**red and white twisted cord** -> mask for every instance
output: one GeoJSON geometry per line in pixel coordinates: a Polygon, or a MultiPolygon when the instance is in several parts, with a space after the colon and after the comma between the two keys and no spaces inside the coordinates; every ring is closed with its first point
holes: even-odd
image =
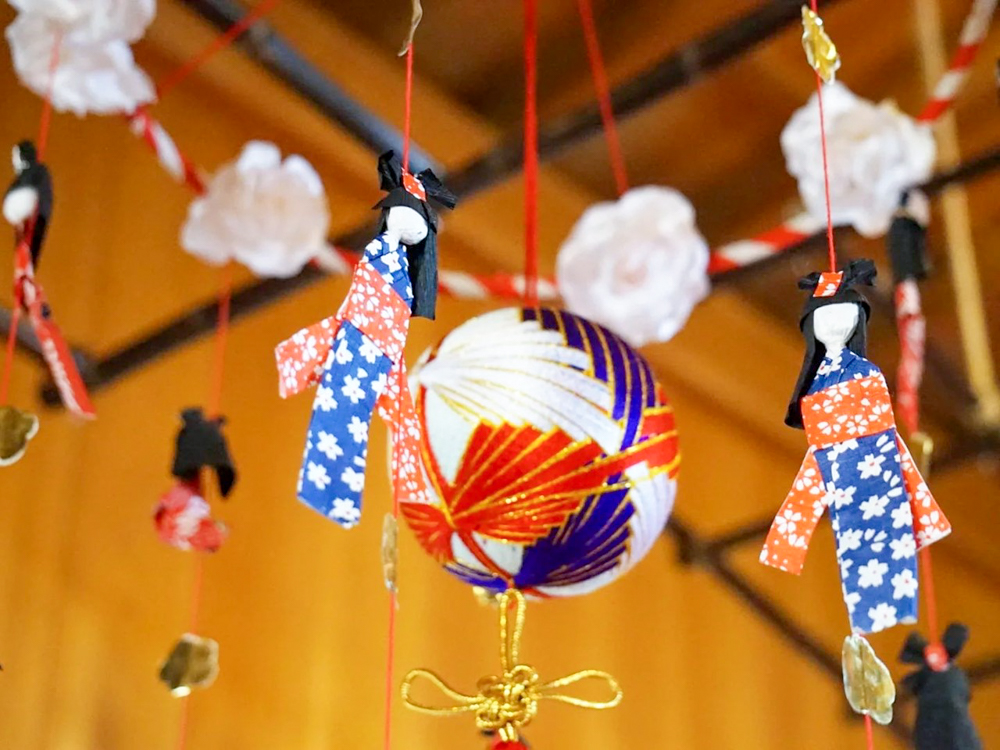
{"type": "Polygon", "coordinates": [[[938,82],[929,101],[917,118],[921,123],[934,123],[952,106],[964,84],[981,45],[988,31],[998,0],[975,0],[972,8],[964,23],[959,40],[959,46],[954,54],[948,69],[938,82]]]}

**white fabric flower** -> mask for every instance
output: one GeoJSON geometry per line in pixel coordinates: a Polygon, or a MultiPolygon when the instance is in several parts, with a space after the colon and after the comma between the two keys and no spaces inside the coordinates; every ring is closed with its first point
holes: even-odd
{"type": "Polygon", "coordinates": [[[134,42],[141,38],[156,14],[156,0],[9,0],[10,4],[22,14],[45,18],[62,31],[67,42],[75,45],[90,44],[102,44],[113,41],[134,42]]]}
{"type": "MultiPolygon", "coordinates": [[[[899,112],[891,102],[876,104],[857,96],[841,83],[836,82],[824,86],[823,99],[829,161],[832,218],[836,225],[851,225],[864,236],[879,236],[887,231],[904,190],[923,182],[930,176],[936,156],[936,145],[930,128],[899,112]]],[[[825,221],[826,209],[817,94],[813,94],[805,106],[796,111],[780,135],[789,173],[798,180],[800,195],[810,214],[825,221]]]]}
{"type": "Polygon", "coordinates": [[[598,203],[585,211],[560,249],[557,262],[558,286],[569,310],[607,327],[634,346],[669,340],[683,327],[695,305],[708,295],[710,287],[707,271],[709,248],[695,225],[695,212],[690,202],[678,191],[666,187],[647,186],[629,190],[618,201],[598,203]]]}
{"type": "Polygon", "coordinates": [[[5,30],[11,51],[14,68],[22,84],[40,96],[45,96],[51,83],[52,107],[58,111],[71,111],[77,115],[130,113],[140,105],[153,100],[156,95],[150,78],[135,63],[127,41],[115,40],[99,43],[74,41],[72,35],[64,36],[60,45],[58,63],[54,76],[50,73],[54,47],[59,27],[57,23],[39,14],[23,13],[5,30]]]}
{"type": "Polygon", "coordinates": [[[292,277],[324,249],[329,220],[324,188],[318,174],[304,158],[293,155],[282,161],[279,149],[272,143],[252,141],[247,143],[237,161],[222,167],[211,179],[206,194],[192,203],[181,236],[181,244],[188,252],[213,265],[221,265],[232,259],[241,262],[259,276],[292,277]]]}

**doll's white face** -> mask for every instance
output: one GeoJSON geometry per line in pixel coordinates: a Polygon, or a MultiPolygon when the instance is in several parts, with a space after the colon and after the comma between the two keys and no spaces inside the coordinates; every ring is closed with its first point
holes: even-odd
{"type": "Polygon", "coordinates": [[[813,326],[816,339],[823,343],[828,352],[834,353],[843,349],[857,327],[859,320],[859,305],[852,303],[838,303],[818,308],[813,314],[813,326]]]}
{"type": "Polygon", "coordinates": [[[401,243],[408,246],[418,244],[426,238],[428,233],[427,221],[415,210],[406,206],[395,206],[390,208],[386,220],[386,233],[394,237],[401,243]]]}
{"type": "Polygon", "coordinates": [[[14,146],[12,150],[12,161],[14,170],[16,174],[20,174],[26,166],[21,155],[20,149],[18,146],[14,146]]]}

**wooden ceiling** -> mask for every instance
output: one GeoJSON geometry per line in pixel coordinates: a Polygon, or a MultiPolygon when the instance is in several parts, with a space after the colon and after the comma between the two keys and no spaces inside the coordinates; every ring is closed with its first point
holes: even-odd
{"type": "MultiPolygon", "coordinates": [[[[156,542],[147,511],[168,482],[167,466],[178,409],[203,399],[210,347],[203,338],[98,394],[99,421],[80,426],[58,411],[42,410],[43,428],[24,461],[0,474],[0,746],[18,750],[116,750],[177,747],[179,706],[154,679],[158,662],[188,623],[192,560],[156,542]]],[[[364,524],[348,534],[299,507],[292,492],[309,404],[276,399],[271,348],[288,332],[331,312],[347,285],[333,278],[240,321],[232,332],[225,398],[230,437],[242,474],[236,497],[221,511],[234,536],[206,566],[200,630],[222,642],[222,674],[216,686],[192,698],[188,750],[374,748],[381,739],[385,606],[376,555],[387,484],[373,475],[364,524]]],[[[586,598],[531,608],[525,654],[549,677],[592,666],[620,677],[627,701],[613,712],[591,714],[547,705],[529,733],[535,747],[736,749],[774,747],[861,748],[864,731],[848,717],[838,680],[784,637],[746,598],[748,585],[835,656],[846,628],[829,531],[823,528],[801,581],[759,567],[755,539],[723,558],[684,565],[673,537],[622,582],[586,598]]],[[[675,340],[646,351],[678,409],[685,457],[676,518],[700,537],[714,538],[774,513],[800,461],[805,441],[779,422],[800,359],[794,279],[816,260],[801,255],[716,292],[675,340]]],[[[176,236],[191,197],[169,180],[119,119],[56,117],[50,157],[59,195],[42,279],[67,335],[96,354],[107,353],[213,297],[218,277],[178,250],[176,236]]],[[[812,90],[795,27],[740,59],[621,123],[632,182],[673,185],[693,199],[705,235],[716,245],[767,229],[795,209],[796,195],[777,146],[780,128],[812,90]]],[[[248,138],[267,138],[310,159],[325,179],[336,233],[363,223],[376,196],[374,155],[236,50],[225,52],[155,109],[164,124],[193,159],[210,169],[232,158],[248,138]]],[[[518,2],[428,1],[418,39],[414,138],[446,167],[460,168],[519,125],[522,90],[518,2]]],[[[934,553],[942,614],[973,626],[966,662],[988,675],[1000,650],[998,485],[995,463],[971,460],[934,478],[934,490],[957,529],[934,553]]],[[[401,116],[402,65],[394,55],[407,24],[408,2],[285,0],[270,19],[274,29],[366,107],[393,123],[401,116]]],[[[436,568],[404,534],[398,666],[434,666],[463,687],[495,667],[495,625],[464,588],[436,568]]],[[[926,92],[911,3],[840,0],[823,13],[845,59],[841,78],[859,94],[917,111],[926,92]]],[[[752,0],[685,2],[594,0],[612,83],[621,83],[691,39],[757,6],[752,0]]],[[[514,177],[464,203],[447,222],[441,254],[447,267],[485,272],[520,269],[522,184],[514,177]]],[[[559,243],[587,204],[614,194],[602,139],[596,135],[545,165],[541,187],[543,270],[551,272],[559,243]]],[[[572,0],[547,0],[542,6],[540,93],[544,118],[571,112],[593,97],[572,0]]],[[[216,32],[180,0],[161,0],[158,18],[135,53],[155,77],[199,50],[216,32]]],[[[1000,31],[993,30],[957,111],[961,148],[969,156],[996,145],[998,108],[991,66],[1000,52],[1000,31]]],[[[989,287],[1000,271],[996,175],[969,185],[974,234],[994,340],[1000,337],[1000,297],[989,287]]],[[[962,358],[945,246],[934,229],[935,276],[925,285],[933,346],[962,384],[962,358]]],[[[470,722],[416,717],[396,707],[396,748],[479,747],[470,722]]],[[[11,143],[36,125],[40,104],[0,65],[0,139],[11,143]]],[[[452,327],[496,304],[444,301],[437,323],[413,325],[411,359],[452,327]]],[[[929,377],[928,404],[937,438],[947,442],[965,404],[942,382],[929,377]]],[[[988,747],[1000,742],[1000,682],[977,684],[974,712],[988,747]]],[[[14,371],[15,402],[37,407],[42,376],[33,360],[19,356],[14,371]]],[[[891,372],[896,355],[891,323],[884,317],[875,331],[875,357],[891,372]]],[[[954,41],[969,1],[941,0],[945,36],[954,41]]],[[[905,632],[896,628],[872,641],[891,667],[905,632]]],[[[848,239],[843,249],[885,258],[879,244],[848,239]]],[[[905,747],[897,735],[881,730],[877,747],[905,747]]]]}

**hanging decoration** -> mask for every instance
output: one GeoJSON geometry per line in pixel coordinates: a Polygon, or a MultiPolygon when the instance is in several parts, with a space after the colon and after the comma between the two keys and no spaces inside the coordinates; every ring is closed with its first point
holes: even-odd
{"type": "Polygon", "coordinates": [[[888,252],[893,272],[895,312],[900,344],[900,360],[897,368],[896,389],[896,401],[901,420],[910,436],[919,430],[919,390],[922,383],[926,328],[918,282],[926,278],[929,266],[927,257],[926,238],[930,211],[926,196],[917,191],[910,191],[904,197],[890,227],[887,237],[888,252]]]}
{"type": "Polygon", "coordinates": [[[217,677],[219,670],[218,658],[219,654],[218,642],[186,632],[180,639],[170,652],[160,671],[159,678],[170,690],[174,697],[186,697],[195,689],[209,687],[217,677]]]}
{"type": "Polygon", "coordinates": [[[252,141],[245,145],[237,161],[221,167],[208,182],[203,194],[193,201],[181,233],[181,245],[188,252],[211,265],[220,266],[234,260],[245,265],[258,276],[287,278],[298,274],[304,266],[324,251],[330,218],[321,178],[305,159],[294,154],[283,161],[278,147],[268,142],[252,141]]]}
{"type": "MultiPolygon", "coordinates": [[[[832,219],[835,225],[851,225],[863,236],[880,236],[886,232],[899,205],[900,197],[907,189],[930,178],[936,155],[936,145],[931,130],[901,112],[891,103],[874,104],[855,95],[843,83],[833,82],[823,87],[829,165],[832,219]]],[[[781,134],[781,142],[789,173],[798,180],[799,193],[808,211],[815,217],[825,216],[826,206],[822,164],[817,158],[820,137],[818,99],[815,93],[806,104],[793,115],[781,134]]]]}
{"type": "Polygon", "coordinates": [[[831,509],[844,596],[854,634],[877,632],[900,623],[917,621],[917,550],[946,536],[951,530],[896,429],[887,387],[879,369],[865,358],[869,305],[856,287],[872,283],[876,271],[871,261],[854,261],[842,272],[809,275],[799,285],[812,292],[803,309],[801,325],[808,349],[788,410],[785,424],[805,430],[810,447],[795,482],[772,526],[760,558],[763,563],[798,575],[802,568],[809,540],[824,509],[831,509]]]}
{"type": "Polygon", "coordinates": [[[890,672],[883,662],[879,659],[866,639],[858,635],[852,635],[845,639],[842,651],[843,678],[846,696],[853,710],[857,713],[871,717],[880,724],[888,725],[892,720],[896,689],[890,672]]]}
{"type": "Polygon", "coordinates": [[[667,187],[645,186],[631,189],[614,202],[603,202],[587,208],[559,250],[557,272],[559,290],[569,310],[605,326],[634,346],[667,341],[680,331],[694,307],[708,295],[710,288],[708,275],[709,247],[696,226],[693,206],[680,192],[667,187]]]}
{"type": "MultiPolygon", "coordinates": [[[[15,228],[14,281],[15,311],[12,317],[11,341],[16,332],[16,324],[22,312],[27,315],[45,360],[65,406],[75,415],[86,418],[96,416],[88,394],[71,352],[54,320],[43,290],[35,277],[53,208],[53,194],[51,176],[32,141],[21,141],[13,150],[15,177],[6,191],[3,202],[3,217],[15,228]]],[[[6,383],[1,401],[6,401],[6,383]]]]}
{"type": "Polygon", "coordinates": [[[629,190],[627,169],[618,134],[610,90],[590,0],[576,0],[618,196],[617,201],[597,203],[586,210],[560,248],[557,259],[557,283],[568,310],[605,326],[634,346],[669,340],[683,327],[693,308],[711,291],[708,276],[709,247],[696,227],[694,207],[681,193],[671,188],[650,185],[629,190]]]}
{"type": "Polygon", "coordinates": [[[348,295],[337,314],[298,332],[276,347],[280,394],[284,399],[316,384],[317,389],[298,486],[299,500],[348,529],[360,519],[369,428],[375,408],[396,435],[392,457],[394,493],[399,499],[423,496],[423,478],[415,464],[419,431],[407,385],[403,352],[411,316],[435,317],[437,285],[436,216],[428,201],[454,208],[455,198],[428,169],[415,176],[404,170],[396,155],[389,151],[379,158],[380,187],[388,193],[375,207],[381,210],[379,235],[367,246],[363,260],[356,266],[348,295]]]}
{"type": "Polygon", "coordinates": [[[429,482],[426,502],[402,502],[402,514],[424,549],[447,570],[466,582],[497,593],[512,586],[532,596],[559,597],[587,593],[618,578],[645,556],[663,530],[673,504],[680,457],[672,409],[644,359],[614,334],[570,313],[547,309],[508,308],[484,314],[458,327],[420,359],[412,374],[422,439],[419,456],[429,482]]]}
{"type": "Polygon", "coordinates": [[[496,746],[507,750],[521,750],[527,746],[520,741],[520,729],[529,724],[537,713],[539,701],[552,700],[579,707],[602,710],[615,707],[621,702],[623,694],[617,682],[609,674],[596,670],[583,670],[559,679],[543,682],[534,668],[520,661],[519,653],[525,615],[524,596],[516,590],[510,590],[501,595],[499,605],[501,652],[501,673],[479,679],[476,695],[464,694],[449,687],[439,675],[427,669],[411,670],[404,679],[402,689],[403,701],[410,709],[433,716],[448,716],[472,714],[480,731],[495,732],[499,742],[496,746]],[[603,701],[586,700],[561,691],[566,688],[587,680],[597,680],[607,688],[610,697],[603,701]],[[420,679],[426,680],[453,703],[442,706],[429,705],[412,698],[413,686],[420,679]]]}
{"type": "Polygon", "coordinates": [[[181,414],[183,425],[178,434],[172,472],[177,481],[159,500],[154,510],[153,518],[160,540],[179,549],[206,552],[216,552],[228,534],[224,524],[212,518],[209,503],[205,500],[213,472],[219,496],[227,498],[236,480],[236,473],[221,427],[224,421],[220,418],[206,419],[199,408],[185,409],[181,414]]]}
{"type": "Polygon", "coordinates": [[[20,13],[6,31],[15,70],[22,84],[39,95],[44,95],[49,88],[49,61],[58,45],[61,63],[51,83],[51,105],[58,111],[70,111],[79,116],[90,114],[127,114],[156,97],[152,82],[134,61],[130,44],[141,38],[155,15],[156,0],[15,0],[11,2],[20,13]]]}
{"type": "Polygon", "coordinates": [[[0,466],[6,466],[15,463],[25,454],[28,442],[38,433],[39,423],[37,416],[8,405],[0,406],[0,466]]]}
{"type": "Polygon", "coordinates": [[[946,630],[940,642],[928,643],[919,633],[910,633],[900,655],[900,660],[907,664],[919,665],[919,669],[905,676],[902,681],[902,686],[917,698],[917,712],[913,738],[916,750],[982,750],[983,746],[968,709],[970,698],[970,685],[966,673],[954,663],[968,639],[968,629],[964,625],[953,623],[946,630]]]}

